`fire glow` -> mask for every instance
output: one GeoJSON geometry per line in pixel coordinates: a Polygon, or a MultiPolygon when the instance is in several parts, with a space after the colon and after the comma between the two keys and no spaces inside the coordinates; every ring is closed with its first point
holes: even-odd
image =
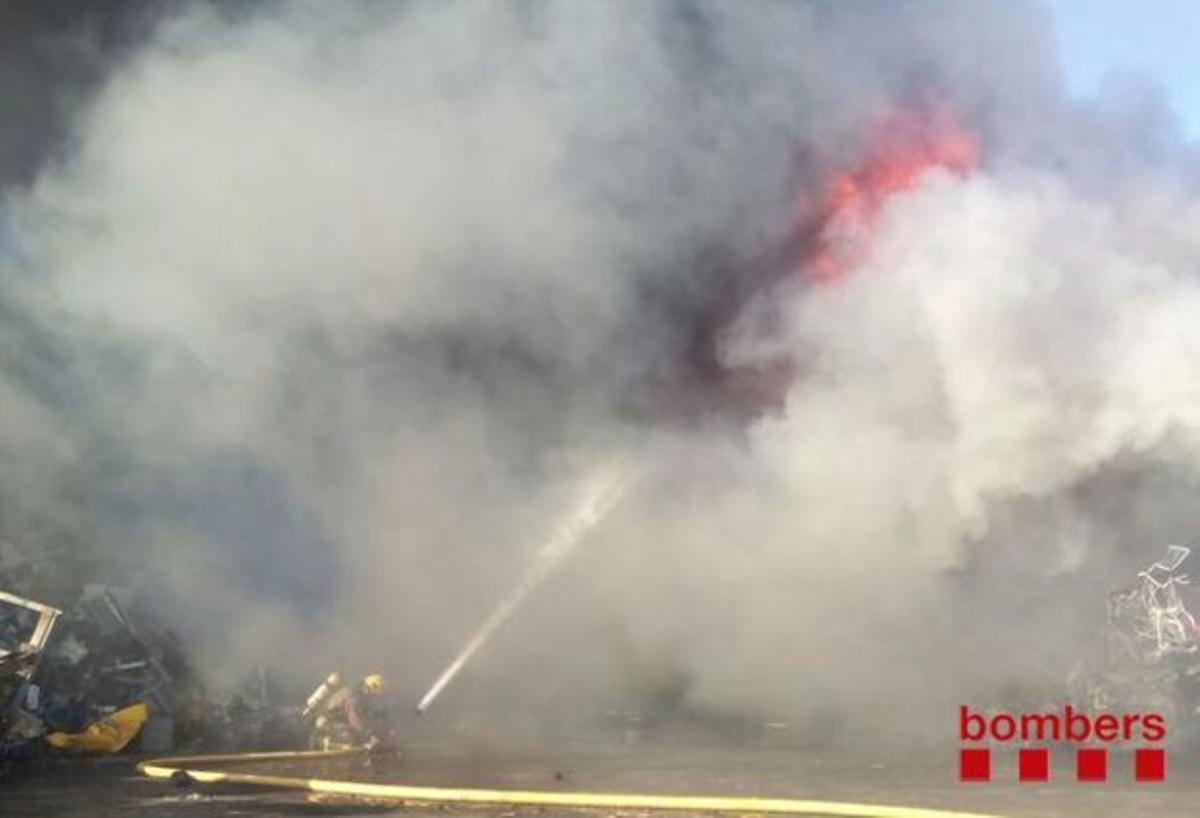
{"type": "MultiPolygon", "coordinates": [[[[817,240],[804,264],[810,278],[821,285],[841,281],[866,250],[880,211],[891,197],[914,188],[926,173],[938,168],[965,177],[977,166],[979,159],[978,141],[974,134],[963,128],[948,112],[937,110],[931,113],[894,113],[881,121],[865,160],[856,168],[836,174],[828,183],[819,202],[815,219],[820,226],[817,240]]],[[[801,203],[797,208],[801,215],[812,206],[801,203]]]]}
{"type": "MultiPolygon", "coordinates": [[[[883,209],[893,198],[916,188],[929,172],[940,171],[965,178],[979,165],[979,140],[944,106],[928,106],[882,116],[874,126],[862,158],[850,169],[827,171],[820,189],[799,194],[790,213],[790,236],[776,271],[761,278],[738,303],[718,307],[718,320],[704,323],[698,371],[704,372],[704,364],[722,358],[715,350],[722,335],[743,318],[742,310],[752,303],[756,309],[749,334],[769,336],[782,321],[775,303],[779,284],[828,287],[841,283],[867,256],[883,209]]],[[[791,349],[747,364],[714,363],[712,381],[718,385],[719,406],[742,417],[754,417],[783,404],[787,392],[798,373],[791,349]]]]}

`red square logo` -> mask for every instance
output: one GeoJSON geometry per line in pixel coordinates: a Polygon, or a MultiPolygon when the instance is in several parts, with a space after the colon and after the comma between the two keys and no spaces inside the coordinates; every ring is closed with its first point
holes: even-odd
{"type": "Polygon", "coordinates": [[[963,782],[986,782],[991,780],[990,749],[972,749],[960,748],[959,779],[963,782]]]}
{"type": "Polygon", "coordinates": [[[1049,756],[1047,748],[1024,748],[1019,750],[1018,757],[1019,780],[1023,782],[1045,782],[1049,780],[1049,756]]]}
{"type": "Polygon", "coordinates": [[[1137,782],[1161,782],[1165,780],[1165,751],[1160,748],[1140,748],[1135,751],[1135,777],[1137,782]]]}
{"type": "Polygon", "coordinates": [[[1079,748],[1077,752],[1076,765],[1077,781],[1084,782],[1103,782],[1107,780],[1107,762],[1108,750],[1100,748],[1079,748]]]}

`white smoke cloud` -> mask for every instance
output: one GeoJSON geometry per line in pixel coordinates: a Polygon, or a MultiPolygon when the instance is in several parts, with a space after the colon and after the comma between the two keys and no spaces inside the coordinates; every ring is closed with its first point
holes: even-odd
{"type": "MultiPolygon", "coordinates": [[[[984,171],[965,181],[931,172],[917,190],[896,195],[882,214],[869,257],[839,286],[781,293],[786,330],[765,340],[748,331],[731,342],[730,356],[743,361],[791,350],[808,368],[791,389],[782,416],[761,420],[751,430],[753,458],[777,483],[778,496],[755,490],[756,513],[737,532],[722,531],[721,540],[756,544],[765,553],[749,587],[763,585],[743,606],[767,612],[751,631],[760,637],[795,627],[792,654],[822,657],[836,679],[851,678],[854,694],[880,702],[924,678],[915,657],[938,645],[925,659],[944,676],[923,693],[959,696],[975,649],[992,649],[1018,629],[1020,591],[999,575],[992,608],[982,614],[992,631],[977,647],[965,644],[954,620],[966,612],[948,601],[938,573],[976,557],[983,545],[1024,555],[1026,578],[1053,585],[1094,555],[1085,545],[1104,523],[1102,504],[1053,505],[1054,529],[990,532],[991,517],[1013,501],[1055,501],[1129,458],[1195,463],[1198,422],[1192,372],[1197,363],[1198,284],[1187,263],[1199,250],[1185,226],[1195,217],[1196,205],[1177,190],[1146,185],[1135,195],[1097,201],[1047,173],[984,171]],[[891,655],[895,637],[913,654],[907,661],[891,655]],[[786,586],[813,602],[787,601],[786,586]],[[871,674],[881,668],[893,675],[885,682],[871,674]],[[1043,538],[1030,544],[1012,538],[1043,538]]],[[[1025,638],[1027,651],[1068,636],[1060,607],[1025,638]]],[[[1029,670],[999,652],[974,671],[1019,677],[1029,670]]],[[[1155,542],[1121,542],[1133,554],[1154,552],[1155,542]]],[[[755,666],[771,651],[764,647],[733,667],[755,666]]],[[[1097,601],[1068,596],[1077,610],[1097,610],[1097,601]]],[[[1162,508],[1178,502],[1164,494],[1162,508]]]]}
{"type": "MultiPolygon", "coordinates": [[[[724,4],[564,4],[284,4],[237,16],[200,5],[171,20],[111,78],[77,123],[72,148],[8,201],[21,259],[1,263],[5,297],[70,351],[75,392],[36,424],[7,411],[1,441],[42,423],[41,440],[63,423],[70,455],[43,458],[52,473],[78,468],[97,513],[96,548],[166,578],[166,604],[229,670],[265,657],[304,673],[328,663],[384,662],[414,700],[521,571],[589,465],[626,446],[657,466],[653,484],[623,507],[479,660],[476,693],[492,701],[533,679],[562,679],[566,705],[676,685],[684,705],[757,715],[867,706],[876,715],[895,698],[944,706],[1007,666],[1024,630],[1035,650],[1071,630],[1055,619],[1031,630],[1019,596],[1093,561],[1115,505],[1080,489],[1131,468],[1157,475],[1194,464],[1196,319],[1194,194],[1152,165],[1186,151],[1165,135],[1126,157],[1126,108],[1075,110],[1059,100],[1037,13],[1003,2],[963,12],[915,2],[867,23],[856,10],[765,2],[751,15],[724,4]],[[857,161],[879,115],[929,93],[940,96],[982,135],[985,166],[965,180],[934,172],[885,207],[864,259],[839,286],[767,289],[768,310],[747,308],[721,353],[742,365],[789,356],[797,369],[784,406],[740,425],[635,416],[648,382],[683,355],[703,313],[788,228],[795,195],[857,161]],[[986,604],[962,600],[962,576],[987,576],[997,566],[986,604]],[[1079,123],[1106,124],[1106,140],[1073,153],[1079,123]],[[1098,175],[1108,155],[1126,159],[1110,180],[1098,175]]],[[[1190,520],[1173,494],[1162,518],[1190,520]]]]}

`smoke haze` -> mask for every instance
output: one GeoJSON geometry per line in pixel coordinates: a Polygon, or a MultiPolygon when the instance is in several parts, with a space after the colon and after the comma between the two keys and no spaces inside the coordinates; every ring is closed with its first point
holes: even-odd
{"type": "Polygon", "coordinates": [[[667,702],[686,711],[758,717],[868,714],[874,730],[911,730],[919,712],[950,722],[953,705],[1065,669],[1113,582],[1196,529],[1200,343],[1200,217],[1195,156],[1152,84],[1118,76],[1099,99],[1081,104],[1062,97],[1047,14],[1028,3],[463,3],[144,4],[82,17],[22,17],[25,48],[0,57],[0,90],[38,114],[0,122],[0,334],[0,534],[30,551],[53,554],[80,576],[135,577],[222,677],[263,661],[310,679],[335,666],[384,666],[413,703],[518,577],[594,468],[625,451],[651,474],[476,659],[458,694],[537,716],[626,700],[667,702]],[[805,286],[801,258],[776,259],[796,231],[797,206],[865,157],[882,116],[935,103],[978,137],[982,165],[965,176],[935,168],[882,204],[864,254],[835,286],[805,286]],[[783,359],[791,374],[775,399],[728,411],[731,371],[770,372],[783,359]],[[37,58],[65,67],[61,79],[32,67],[37,58]]]}

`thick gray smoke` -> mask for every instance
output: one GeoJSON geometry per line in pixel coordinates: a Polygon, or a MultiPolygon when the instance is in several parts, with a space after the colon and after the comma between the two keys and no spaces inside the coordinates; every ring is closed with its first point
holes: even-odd
{"type": "Polygon", "coordinates": [[[645,462],[652,475],[477,659],[458,698],[567,711],[633,699],[669,709],[762,717],[846,713],[899,713],[887,729],[911,727],[922,707],[948,721],[951,706],[1069,660],[1112,578],[1194,532],[1200,361],[1200,211],[1193,156],[1152,87],[1122,79],[1093,104],[1061,99],[1045,14],[1022,3],[562,2],[301,3],[175,6],[114,64],[32,172],[11,175],[0,212],[0,530],[26,548],[58,551],[64,561],[162,589],[156,605],[227,675],[260,661],[316,675],[335,665],[386,667],[413,702],[517,577],[591,468],[621,450],[645,462]],[[802,286],[801,256],[774,262],[794,226],[795,201],[862,161],[882,115],[935,101],[979,137],[983,165],[966,178],[935,170],[883,206],[865,255],[836,287],[802,286]],[[770,370],[783,356],[793,365],[782,401],[723,412],[721,367],[770,370]]]}

